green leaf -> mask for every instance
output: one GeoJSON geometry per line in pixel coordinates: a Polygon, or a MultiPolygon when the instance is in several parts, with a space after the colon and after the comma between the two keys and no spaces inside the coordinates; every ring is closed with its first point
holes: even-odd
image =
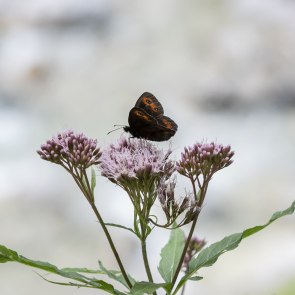
{"type": "Polygon", "coordinates": [[[206,248],[201,251],[196,258],[192,259],[189,264],[189,269],[187,275],[183,276],[173,294],[176,294],[179,289],[184,285],[187,280],[192,278],[192,277],[197,271],[203,267],[207,267],[213,265],[221,255],[225,253],[238,247],[240,242],[244,239],[260,231],[266,227],[279,218],[283,217],[283,216],[292,214],[295,210],[295,200],[288,209],[274,213],[268,222],[263,225],[261,225],[249,228],[240,233],[236,233],[231,235],[224,238],[220,241],[212,244],[206,248]]]}
{"type": "Polygon", "coordinates": [[[10,250],[4,246],[0,245],[0,263],[5,263],[11,261],[13,261],[12,257],[13,257],[18,254],[17,253],[11,250],[10,250]]]}
{"type": "Polygon", "coordinates": [[[5,263],[12,260],[8,259],[10,258],[6,258],[0,255],[0,263],[5,263]]]}
{"type": "MultiPolygon", "coordinates": [[[[111,270],[107,270],[103,265],[101,261],[99,261],[99,265],[101,272],[102,273],[107,275],[108,277],[117,281],[124,285],[125,287],[129,289],[129,287],[124,277],[120,271],[111,270]]],[[[134,285],[136,282],[129,274],[128,277],[132,285],[134,285]]]]}
{"type": "Polygon", "coordinates": [[[104,272],[100,270],[94,270],[86,268],[62,268],[61,270],[65,272],[74,272],[83,273],[100,274],[104,274],[104,272]]]}
{"type": "MultiPolygon", "coordinates": [[[[96,280],[95,283],[96,284],[101,284],[99,285],[103,288],[99,288],[102,289],[107,292],[116,295],[127,295],[124,293],[122,293],[114,289],[113,286],[105,282],[100,280],[96,280]]],[[[93,286],[70,282],[69,283],[59,282],[51,280],[48,279],[41,275],[37,273],[41,278],[48,282],[59,285],[68,286],[81,287],[96,288],[93,286]]]]}
{"type": "Polygon", "coordinates": [[[91,167],[91,190],[94,195],[94,191],[96,184],[96,176],[95,171],[93,167],[91,167]]]}
{"type": "MultiPolygon", "coordinates": [[[[101,289],[111,294],[119,295],[124,294],[117,290],[111,285],[101,280],[94,278],[87,277],[79,273],[82,270],[87,270],[84,268],[75,269],[80,271],[76,272],[74,268],[72,269],[68,268],[62,269],[57,268],[56,266],[47,262],[39,261],[32,260],[20,255],[16,252],[0,244],[0,259],[1,263],[13,261],[49,272],[66,278],[80,282],[79,286],[101,289]]],[[[68,285],[77,285],[77,284],[69,282],[68,285]]],[[[62,284],[67,284],[65,283],[59,283],[62,284]]]]}
{"type": "Polygon", "coordinates": [[[204,278],[200,276],[194,276],[189,279],[189,280],[196,281],[201,280],[204,278]]]}
{"type": "Polygon", "coordinates": [[[123,225],[112,223],[105,223],[106,226],[110,226],[120,228],[127,230],[131,232],[137,236],[138,236],[136,232],[131,228],[123,226],[123,225]]]}
{"type": "Polygon", "coordinates": [[[166,283],[162,283],[158,284],[150,282],[138,282],[136,283],[135,283],[131,290],[130,294],[135,295],[151,294],[158,289],[162,287],[163,288],[164,288],[168,285],[166,283]]]}
{"type": "Polygon", "coordinates": [[[182,230],[178,228],[171,230],[171,233],[170,238],[168,242],[164,247],[161,252],[161,259],[159,265],[158,270],[165,282],[172,282],[173,277],[177,268],[179,262],[184,248],[185,242],[185,236],[182,230]]]}

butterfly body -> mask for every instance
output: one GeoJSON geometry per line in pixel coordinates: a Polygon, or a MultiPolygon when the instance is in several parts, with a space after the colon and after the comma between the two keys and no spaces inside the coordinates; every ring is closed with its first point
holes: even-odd
{"type": "Polygon", "coordinates": [[[146,139],[154,141],[165,141],[171,138],[176,133],[178,126],[173,120],[166,116],[164,116],[164,111],[162,106],[155,96],[148,92],[144,92],[139,98],[136,103],[134,107],[130,110],[128,120],[129,126],[124,126],[124,131],[129,132],[133,137],[146,139]]]}

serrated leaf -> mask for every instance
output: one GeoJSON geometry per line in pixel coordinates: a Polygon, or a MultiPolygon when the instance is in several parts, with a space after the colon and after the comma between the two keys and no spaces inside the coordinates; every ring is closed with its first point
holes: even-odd
{"type": "Polygon", "coordinates": [[[110,284],[102,280],[100,280],[92,279],[91,282],[93,285],[98,284],[99,288],[100,289],[105,291],[111,294],[117,295],[122,294],[124,294],[120,292],[115,289],[114,289],[113,285],[110,284]]]}
{"type": "MultiPolygon", "coordinates": [[[[84,287],[88,287],[100,289],[112,294],[119,295],[124,294],[117,290],[111,285],[101,280],[95,278],[91,278],[83,275],[78,272],[71,270],[70,268],[60,269],[54,265],[47,262],[39,261],[32,260],[20,255],[16,252],[0,244],[0,256],[2,262],[10,262],[12,261],[43,270],[66,278],[80,282],[79,286],[84,287]]],[[[70,285],[76,285],[73,283],[64,283],[70,285]]],[[[84,270],[86,268],[80,268],[79,271],[83,269],[84,270]]],[[[63,282],[59,284],[64,284],[63,282]]]]}
{"type": "MultiPolygon", "coordinates": [[[[95,285],[99,284],[100,288],[101,289],[111,294],[118,295],[125,295],[125,294],[119,291],[115,290],[113,286],[101,280],[96,280],[94,284],[95,285]]],[[[95,286],[90,286],[88,285],[75,283],[71,282],[67,283],[50,280],[41,275],[37,273],[41,278],[48,282],[59,285],[67,286],[82,287],[95,288],[95,286]]]]}
{"type": "Polygon", "coordinates": [[[255,226],[247,229],[240,233],[236,233],[231,235],[224,238],[220,241],[212,244],[206,248],[201,251],[196,258],[192,259],[189,264],[189,269],[187,275],[183,276],[173,294],[176,294],[179,289],[184,285],[186,281],[192,277],[197,271],[203,267],[207,267],[213,265],[221,255],[225,253],[238,247],[241,241],[246,238],[260,231],[266,227],[279,218],[294,213],[295,209],[295,200],[288,209],[274,213],[268,222],[263,225],[255,226]]]}
{"type": "Polygon", "coordinates": [[[158,284],[150,282],[136,282],[130,291],[130,294],[135,295],[151,294],[160,288],[166,288],[164,287],[168,284],[165,283],[162,283],[158,284]]]}
{"type": "MultiPolygon", "coordinates": [[[[102,273],[107,275],[108,277],[117,281],[124,285],[125,287],[129,289],[129,287],[124,277],[120,271],[113,270],[109,270],[104,267],[101,261],[99,261],[99,266],[102,273]]],[[[128,277],[130,281],[130,282],[133,286],[136,282],[129,274],[128,277]]]]}
{"type": "Polygon", "coordinates": [[[161,251],[161,259],[159,265],[158,270],[165,282],[172,282],[172,280],[176,270],[181,257],[182,252],[184,248],[185,242],[185,236],[182,230],[178,228],[171,230],[171,232],[170,237],[168,242],[163,248],[161,251]]]}
{"type": "MultiPolygon", "coordinates": [[[[114,288],[111,284],[107,283],[102,280],[92,279],[90,279],[91,284],[82,284],[70,282],[67,283],[50,280],[41,275],[37,273],[41,278],[48,282],[59,285],[68,286],[72,286],[80,288],[81,287],[94,288],[98,288],[105,291],[106,292],[115,295],[126,295],[128,294],[119,291],[114,288]]],[[[72,268],[73,269],[81,270],[84,269],[85,271],[85,268],[72,268]]],[[[65,270],[69,271],[71,268],[65,268],[65,270]]],[[[89,270],[86,272],[89,272],[93,273],[94,271],[89,270]]]]}

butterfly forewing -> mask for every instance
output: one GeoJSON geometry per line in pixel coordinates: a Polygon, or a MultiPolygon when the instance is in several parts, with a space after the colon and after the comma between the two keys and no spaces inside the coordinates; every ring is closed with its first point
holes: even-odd
{"type": "Polygon", "coordinates": [[[157,125],[156,119],[154,118],[145,111],[137,107],[135,107],[130,110],[128,120],[129,126],[134,129],[143,129],[150,126],[154,126],[157,125]]]}
{"type": "Polygon", "coordinates": [[[144,110],[150,115],[154,117],[158,117],[163,115],[165,113],[161,104],[154,95],[148,92],[144,92],[139,98],[136,103],[135,106],[144,110]]]}

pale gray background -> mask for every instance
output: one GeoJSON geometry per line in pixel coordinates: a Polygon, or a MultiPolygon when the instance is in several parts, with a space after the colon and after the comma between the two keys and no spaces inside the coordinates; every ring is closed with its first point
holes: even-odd
{"type": "MultiPolygon", "coordinates": [[[[0,6],[0,242],[29,258],[48,261],[61,267],[80,266],[96,268],[98,258],[111,268],[117,268],[106,241],[92,212],[69,176],[59,167],[39,159],[35,151],[46,139],[59,132],[69,128],[98,139],[100,145],[104,146],[119,137],[122,132],[118,131],[106,136],[114,124],[126,124],[129,110],[143,91],[149,91],[157,96],[165,108],[165,113],[178,123],[179,129],[172,141],[175,160],[186,145],[205,139],[231,145],[236,152],[234,164],[216,175],[210,186],[198,228],[198,236],[212,243],[227,235],[253,225],[264,223],[274,211],[286,208],[295,197],[294,175],[295,169],[295,2],[290,0],[227,0],[222,1],[166,0],[162,1],[78,0],[1,0],[0,6]]],[[[205,277],[203,281],[189,284],[186,294],[218,295],[295,294],[283,292],[295,279],[295,217],[287,217],[273,225],[262,233],[245,241],[240,248],[222,257],[213,268],[204,269],[199,274],[205,277]]],[[[49,284],[37,276],[32,269],[13,263],[0,265],[0,295],[63,294],[79,295],[102,294],[96,290],[65,287],[49,284]]],[[[126,193],[99,176],[97,183],[97,203],[107,221],[130,225],[132,212],[126,193]]],[[[128,233],[112,229],[115,242],[130,273],[146,280],[142,267],[138,242],[128,233]]],[[[148,242],[152,270],[156,271],[160,249],[166,243],[168,232],[159,231],[151,236],[148,242]]],[[[189,188],[188,183],[179,177],[179,193],[189,188]]],[[[168,148],[169,142],[159,144],[163,148],[168,148]]]]}

